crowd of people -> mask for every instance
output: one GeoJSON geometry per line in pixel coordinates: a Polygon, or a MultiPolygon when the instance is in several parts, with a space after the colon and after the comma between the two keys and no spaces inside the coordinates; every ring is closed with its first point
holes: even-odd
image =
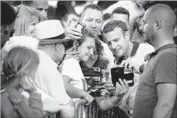
{"type": "Polygon", "coordinates": [[[88,106],[95,101],[101,111],[105,112],[118,107],[127,114],[124,118],[177,118],[177,62],[177,46],[175,43],[177,31],[177,18],[176,11],[166,4],[154,4],[145,10],[143,6],[147,1],[119,1],[104,11],[96,4],[89,4],[85,6],[80,16],[72,15],[65,27],[61,21],[57,19],[52,19],[48,20],[47,16],[48,4],[47,0],[35,0],[31,1],[25,1],[16,7],[12,6],[1,0],[1,94],[1,118],[8,118],[76,118],[77,110],[74,104],[80,100],[84,100],[83,105],[88,106]],[[98,70],[102,73],[101,78],[98,83],[103,83],[101,92],[101,96],[94,96],[88,89],[89,84],[86,75],[89,69],[94,70],[94,68],[99,68],[98,70]],[[117,78],[118,81],[113,85],[111,70],[117,67],[123,67],[129,70],[133,73],[133,86],[129,86],[131,82],[123,78],[117,78]]]}

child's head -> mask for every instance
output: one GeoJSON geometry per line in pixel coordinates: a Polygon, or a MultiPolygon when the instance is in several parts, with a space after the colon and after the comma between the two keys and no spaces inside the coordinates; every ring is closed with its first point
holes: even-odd
{"type": "MultiPolygon", "coordinates": [[[[37,69],[39,62],[39,58],[36,52],[32,51],[32,50],[25,47],[14,47],[16,48],[12,48],[8,53],[3,62],[3,70],[4,74],[6,77],[6,79],[1,82],[4,83],[9,83],[9,84],[14,81],[14,79],[20,78],[20,79],[24,77],[24,76],[33,77],[37,69]]],[[[17,83],[17,85],[15,86],[17,86],[21,83],[17,83]]]]}

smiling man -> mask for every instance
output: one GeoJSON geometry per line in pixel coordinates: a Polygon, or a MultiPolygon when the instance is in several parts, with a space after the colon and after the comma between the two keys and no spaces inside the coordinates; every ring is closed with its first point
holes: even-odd
{"type": "Polygon", "coordinates": [[[133,111],[131,110],[133,109],[134,99],[139,76],[140,72],[140,68],[143,63],[145,63],[144,58],[148,53],[153,52],[153,47],[144,43],[143,44],[139,44],[136,42],[134,42],[134,43],[130,41],[130,35],[128,31],[127,25],[124,22],[120,21],[114,20],[109,22],[108,22],[103,29],[103,34],[105,41],[108,45],[114,56],[117,62],[118,63],[114,65],[117,66],[119,66],[126,65],[124,66],[130,69],[134,68],[133,69],[135,75],[134,77],[135,85],[131,87],[130,88],[128,92],[124,97],[122,101],[122,106],[127,106],[128,104],[129,108],[128,108],[132,114],[133,111]],[[131,98],[132,100],[129,104],[125,103],[130,100],[127,98],[131,98]],[[120,58],[122,58],[121,62],[120,59],[120,58]]]}

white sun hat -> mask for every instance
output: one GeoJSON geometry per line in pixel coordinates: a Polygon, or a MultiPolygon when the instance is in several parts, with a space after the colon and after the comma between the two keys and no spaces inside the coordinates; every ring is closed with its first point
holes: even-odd
{"type": "Polygon", "coordinates": [[[54,43],[65,42],[64,37],[65,39],[64,29],[60,21],[61,20],[45,20],[47,21],[43,21],[37,24],[35,27],[36,38],[39,39],[41,45],[42,42],[43,43],[54,43]]]}

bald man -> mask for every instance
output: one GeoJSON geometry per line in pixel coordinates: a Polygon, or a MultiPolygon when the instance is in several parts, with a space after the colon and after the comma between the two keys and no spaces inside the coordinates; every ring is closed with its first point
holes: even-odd
{"type": "Polygon", "coordinates": [[[30,1],[23,1],[24,4],[32,7],[38,10],[42,16],[44,16],[47,20],[48,3],[47,0],[34,0],[30,1]]]}
{"type": "Polygon", "coordinates": [[[143,19],[143,33],[145,37],[146,41],[154,47],[156,51],[149,56],[147,65],[146,66],[144,71],[140,77],[140,80],[135,99],[135,102],[133,112],[133,118],[177,118],[177,74],[177,62],[176,64],[177,58],[177,47],[174,43],[173,39],[173,35],[176,19],[175,15],[173,11],[169,6],[162,4],[158,4],[151,6],[145,13],[143,19]]]}

